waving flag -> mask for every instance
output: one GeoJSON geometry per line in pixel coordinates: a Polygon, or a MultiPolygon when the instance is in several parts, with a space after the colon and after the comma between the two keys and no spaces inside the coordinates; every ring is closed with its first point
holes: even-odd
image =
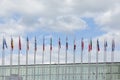
{"type": "Polygon", "coordinates": [[[45,51],[45,38],[43,36],[43,51],[45,51]]]}
{"type": "Polygon", "coordinates": [[[14,47],[13,42],[13,38],[11,38],[11,49],[13,50],[14,47]]]}
{"type": "Polygon", "coordinates": [[[88,48],[89,53],[92,49],[92,41],[91,39],[88,47],[88,48]]]}
{"type": "Polygon", "coordinates": [[[37,45],[36,36],[35,39],[35,51],[37,51],[37,45]]]}
{"type": "Polygon", "coordinates": [[[100,51],[99,42],[97,39],[97,51],[100,51]]]}
{"type": "Polygon", "coordinates": [[[74,52],[76,49],[76,43],[74,39],[74,52]]]}
{"type": "Polygon", "coordinates": [[[19,50],[21,50],[21,40],[19,35],[19,50]]]}
{"type": "Polygon", "coordinates": [[[116,50],[115,49],[115,42],[113,38],[112,43],[112,51],[116,50]]]}
{"type": "Polygon", "coordinates": [[[27,36],[27,50],[29,50],[29,40],[27,36]]]}
{"type": "Polygon", "coordinates": [[[107,41],[104,41],[104,51],[108,50],[107,49],[107,41]]]}
{"type": "Polygon", "coordinates": [[[83,52],[84,48],[84,42],[82,37],[81,44],[81,49],[83,52]]]}
{"type": "Polygon", "coordinates": [[[60,37],[58,42],[59,46],[59,50],[61,47],[61,42],[60,37]]]}
{"type": "Polygon", "coordinates": [[[6,46],[7,49],[7,45],[6,40],[7,39],[3,38],[3,50],[4,50],[6,46]]]}
{"type": "Polygon", "coordinates": [[[66,36],[66,50],[68,50],[68,38],[66,36]]]}
{"type": "Polygon", "coordinates": [[[50,38],[50,49],[52,52],[52,38],[50,38]]]}

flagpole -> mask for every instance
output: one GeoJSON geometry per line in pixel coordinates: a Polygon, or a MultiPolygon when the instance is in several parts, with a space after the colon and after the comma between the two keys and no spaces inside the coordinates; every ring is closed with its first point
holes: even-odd
{"type": "Polygon", "coordinates": [[[83,79],[83,52],[84,46],[83,37],[81,40],[81,73],[80,71],[81,78],[80,76],[81,80],[83,79]]]}
{"type": "Polygon", "coordinates": [[[91,51],[89,51],[88,56],[88,80],[90,80],[90,77],[91,73],[90,75],[91,67],[91,51]]]}
{"type": "Polygon", "coordinates": [[[20,76],[20,49],[18,52],[18,76],[20,76]]]}
{"type": "Polygon", "coordinates": [[[26,80],[28,80],[28,48],[26,51],[26,80]]]}
{"type": "Polygon", "coordinates": [[[73,58],[73,80],[75,80],[75,75],[76,77],[75,71],[76,73],[75,62],[75,50],[72,52],[74,53],[73,58]]]}
{"type": "Polygon", "coordinates": [[[55,79],[57,80],[58,79],[59,80],[59,69],[60,57],[60,50],[61,46],[60,37],[59,39],[58,46],[59,44],[58,49],[58,78],[55,79]]]}
{"type": "Polygon", "coordinates": [[[81,80],[83,79],[83,50],[81,50],[81,80]]]}
{"type": "Polygon", "coordinates": [[[52,51],[50,49],[50,66],[49,71],[50,77],[49,75],[50,78],[49,79],[51,80],[51,55],[52,51]]]}
{"type": "Polygon", "coordinates": [[[76,72],[75,63],[75,56],[76,58],[75,54],[76,46],[75,40],[74,38],[74,43],[73,56],[73,80],[75,80],[76,73],[74,72],[76,72]]]}
{"type": "Polygon", "coordinates": [[[59,80],[59,63],[60,61],[59,62],[60,58],[60,54],[59,56],[60,52],[60,47],[58,50],[58,80],[59,80]]]}
{"type": "Polygon", "coordinates": [[[68,45],[68,41],[67,43],[68,39],[66,36],[66,50],[65,63],[66,67],[65,68],[65,80],[67,80],[67,55],[68,45]]]}
{"type": "Polygon", "coordinates": [[[10,76],[12,73],[12,63],[13,53],[13,49],[11,49],[10,60],[10,76]]]}
{"type": "Polygon", "coordinates": [[[43,50],[42,57],[42,80],[44,80],[44,52],[43,50]]]}
{"type": "Polygon", "coordinates": [[[4,70],[5,58],[5,53],[3,48],[2,57],[2,74],[3,72],[2,80],[5,80],[5,74],[4,70]]]}
{"type": "Polygon", "coordinates": [[[104,72],[105,70],[104,75],[104,80],[106,80],[106,64],[107,52],[106,54],[107,47],[106,49],[107,45],[107,43],[104,39],[104,72]]]}
{"type": "Polygon", "coordinates": [[[44,58],[45,46],[45,38],[43,36],[43,47],[42,60],[42,80],[44,80],[44,58]]]}
{"type": "Polygon", "coordinates": [[[113,67],[114,63],[113,65],[114,59],[114,55],[115,45],[114,38],[112,41],[112,45],[111,58],[111,71],[110,69],[111,76],[111,80],[113,80],[113,74],[112,76],[113,72],[113,67]]]}
{"type": "Polygon", "coordinates": [[[49,79],[51,80],[51,60],[52,48],[52,38],[50,38],[50,63],[49,74],[50,74],[49,79]]]}
{"type": "Polygon", "coordinates": [[[96,80],[98,80],[98,50],[96,53],[96,80]]]}
{"type": "Polygon", "coordinates": [[[34,80],[35,80],[35,75],[36,77],[35,73],[36,73],[35,67],[36,61],[36,51],[35,49],[34,56],[34,80]]]}

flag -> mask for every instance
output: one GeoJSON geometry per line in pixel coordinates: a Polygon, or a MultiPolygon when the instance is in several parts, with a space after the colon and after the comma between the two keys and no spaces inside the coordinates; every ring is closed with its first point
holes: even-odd
{"type": "Polygon", "coordinates": [[[27,50],[29,50],[29,40],[27,36],[27,50]]]}
{"type": "Polygon", "coordinates": [[[5,37],[4,39],[3,37],[3,49],[4,51],[5,47],[7,48],[8,47],[6,41],[5,37]]]}
{"type": "Polygon", "coordinates": [[[97,51],[100,51],[99,42],[97,39],[97,51]]]}
{"type": "Polygon", "coordinates": [[[13,42],[13,38],[11,38],[11,49],[13,50],[14,47],[13,42]]]}
{"type": "Polygon", "coordinates": [[[81,49],[83,52],[84,48],[84,44],[83,39],[82,37],[81,44],[81,49]]]}
{"type": "Polygon", "coordinates": [[[59,50],[61,47],[61,42],[60,37],[58,42],[59,46],[59,50]]]}
{"type": "Polygon", "coordinates": [[[19,50],[21,50],[21,40],[19,35],[19,50]]]}
{"type": "Polygon", "coordinates": [[[104,41],[104,51],[108,50],[107,49],[107,41],[104,41]]]}
{"type": "Polygon", "coordinates": [[[66,50],[68,50],[68,38],[66,36],[66,50]]]}
{"type": "Polygon", "coordinates": [[[92,49],[92,41],[91,39],[88,47],[88,48],[89,53],[92,49]]]}
{"type": "Polygon", "coordinates": [[[115,42],[113,38],[112,43],[112,51],[116,50],[115,49],[115,42]]]}
{"type": "Polygon", "coordinates": [[[52,52],[52,38],[50,38],[50,49],[52,52]]]}
{"type": "Polygon", "coordinates": [[[45,51],[45,38],[43,36],[43,51],[45,51]]]}
{"type": "Polygon", "coordinates": [[[76,43],[74,39],[74,52],[76,49],[76,43]]]}
{"type": "Polygon", "coordinates": [[[35,51],[37,51],[37,45],[36,36],[35,39],[35,51]]]}

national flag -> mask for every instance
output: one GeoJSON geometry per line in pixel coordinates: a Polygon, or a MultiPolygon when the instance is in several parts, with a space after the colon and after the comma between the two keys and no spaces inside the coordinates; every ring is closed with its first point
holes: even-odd
{"type": "Polygon", "coordinates": [[[99,40],[97,40],[97,51],[100,51],[99,42],[99,40]]]}
{"type": "Polygon", "coordinates": [[[8,47],[6,41],[5,37],[4,39],[3,37],[3,49],[4,51],[5,47],[7,48],[8,47]]]}
{"type": "Polygon", "coordinates": [[[107,41],[104,41],[104,51],[108,50],[107,49],[107,41]]]}
{"type": "Polygon", "coordinates": [[[83,52],[84,48],[84,42],[82,37],[81,44],[81,49],[83,52]]]}
{"type": "Polygon", "coordinates": [[[43,51],[45,51],[45,38],[43,36],[43,51]]]}
{"type": "Polygon", "coordinates": [[[74,52],[76,49],[76,43],[74,39],[74,52]]]}
{"type": "Polygon", "coordinates": [[[59,46],[59,50],[61,47],[61,42],[60,37],[58,42],[59,46]]]}
{"type": "Polygon", "coordinates": [[[19,35],[19,50],[21,50],[21,40],[19,35]]]}
{"type": "Polygon", "coordinates": [[[27,36],[27,50],[29,50],[29,38],[27,36]]]}
{"type": "Polygon", "coordinates": [[[52,36],[50,39],[50,49],[52,52],[52,36]]]}
{"type": "Polygon", "coordinates": [[[11,47],[12,51],[14,47],[13,41],[13,38],[11,38],[11,47]]]}
{"type": "Polygon", "coordinates": [[[88,48],[89,53],[92,49],[92,41],[91,39],[88,47],[88,48]]]}
{"type": "Polygon", "coordinates": [[[112,51],[116,50],[115,49],[115,42],[113,38],[112,43],[112,51]]]}
{"type": "Polygon", "coordinates": [[[36,36],[35,38],[35,48],[34,46],[35,50],[36,52],[37,50],[37,45],[36,36]]]}
{"type": "Polygon", "coordinates": [[[66,36],[66,50],[68,50],[68,38],[66,36]]]}

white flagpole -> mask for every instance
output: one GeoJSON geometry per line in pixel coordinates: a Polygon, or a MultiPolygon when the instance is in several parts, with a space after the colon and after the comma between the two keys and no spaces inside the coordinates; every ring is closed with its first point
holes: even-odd
{"type": "Polygon", "coordinates": [[[107,47],[106,49],[107,45],[107,43],[104,39],[104,72],[105,70],[104,75],[104,80],[106,80],[106,64],[107,52],[106,54],[107,47]]]}
{"type": "Polygon", "coordinates": [[[18,76],[20,76],[20,49],[18,52],[18,76]]]}
{"type": "Polygon", "coordinates": [[[5,74],[4,70],[5,60],[5,53],[3,48],[2,57],[2,74],[3,72],[2,76],[2,80],[5,80],[5,74]]]}
{"type": "Polygon", "coordinates": [[[52,51],[50,49],[50,66],[49,71],[50,77],[49,75],[50,78],[49,79],[51,80],[51,55],[52,51]]]}
{"type": "Polygon", "coordinates": [[[26,51],[26,80],[28,80],[28,48],[26,51]]]}
{"type": "Polygon", "coordinates": [[[66,49],[65,62],[65,66],[66,64],[65,71],[65,80],[67,80],[67,56],[68,44],[68,40],[66,36],[66,49]]]}
{"type": "Polygon", "coordinates": [[[42,59],[42,80],[44,80],[44,56],[45,44],[45,38],[43,36],[43,46],[42,59]]]}
{"type": "Polygon", "coordinates": [[[10,76],[12,73],[12,63],[13,53],[13,49],[11,49],[10,60],[10,76]]]}
{"type": "Polygon", "coordinates": [[[111,59],[111,71],[110,69],[111,76],[111,80],[115,80],[113,78],[113,67],[114,63],[113,65],[114,59],[114,55],[115,43],[113,39],[112,41],[112,46],[111,59]]]}
{"type": "Polygon", "coordinates": [[[80,79],[82,80],[83,78],[83,54],[84,44],[83,39],[82,37],[81,44],[81,69],[80,76],[81,74],[80,79]]]}
{"type": "Polygon", "coordinates": [[[76,72],[75,63],[75,56],[76,58],[75,53],[76,47],[75,38],[74,40],[74,44],[73,57],[73,80],[75,80],[76,73],[74,72],[76,72]]]}
{"type": "Polygon", "coordinates": [[[49,74],[50,74],[49,79],[51,80],[51,61],[52,49],[52,38],[50,38],[50,63],[49,74]]]}
{"type": "Polygon", "coordinates": [[[81,80],[83,79],[83,51],[81,49],[81,80]]]}
{"type": "Polygon", "coordinates": [[[56,80],[58,79],[59,80],[60,47],[61,48],[61,42],[60,42],[60,38],[59,38],[59,42],[58,43],[59,46],[58,46],[58,76],[56,77],[56,80]],[[57,78],[58,77],[58,78],[57,78]]]}
{"type": "Polygon", "coordinates": [[[36,69],[35,71],[36,67],[35,69],[36,59],[36,51],[35,49],[34,56],[34,80],[35,80],[36,73],[36,69]]]}
{"type": "Polygon", "coordinates": [[[75,71],[76,73],[75,64],[75,49],[74,51],[73,54],[74,52],[73,59],[73,80],[75,80],[75,75],[76,77],[75,71]]]}
{"type": "Polygon", "coordinates": [[[96,80],[98,80],[98,50],[96,53],[96,80]]]}
{"type": "Polygon", "coordinates": [[[91,50],[88,54],[88,80],[90,80],[91,72],[90,74],[91,70],[91,50]]]}
{"type": "Polygon", "coordinates": [[[37,45],[36,36],[35,38],[35,42],[34,46],[35,44],[34,48],[35,46],[34,53],[34,80],[37,78],[35,78],[36,74],[36,69],[35,71],[36,67],[35,69],[36,65],[36,55],[37,45]]]}

